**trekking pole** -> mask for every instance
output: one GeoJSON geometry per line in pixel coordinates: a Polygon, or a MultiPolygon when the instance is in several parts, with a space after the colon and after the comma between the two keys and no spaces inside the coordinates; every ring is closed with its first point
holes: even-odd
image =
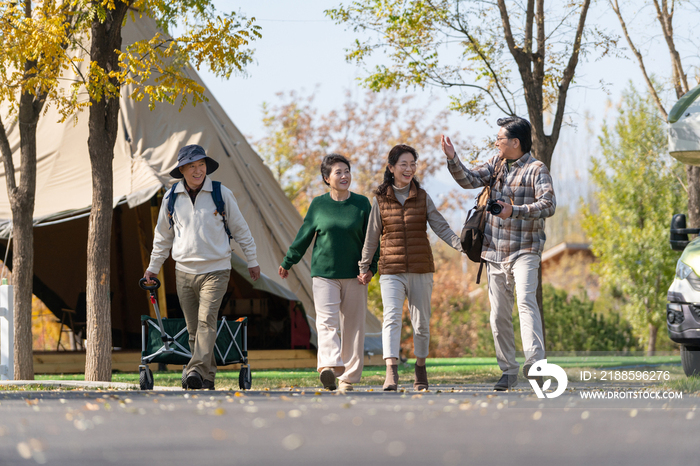
{"type": "Polygon", "coordinates": [[[174,340],[172,338],[166,335],[159,310],[155,292],[159,287],[160,289],[161,284],[158,278],[152,277],[154,278],[150,279],[156,283],[153,285],[146,285],[147,279],[142,277],[139,282],[139,286],[150,293],[150,301],[154,308],[158,322],[162,340],[166,351],[170,351],[169,342],[174,340]]]}

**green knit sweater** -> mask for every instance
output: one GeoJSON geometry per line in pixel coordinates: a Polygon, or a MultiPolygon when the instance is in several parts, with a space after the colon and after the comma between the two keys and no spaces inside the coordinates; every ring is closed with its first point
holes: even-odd
{"type": "MultiPolygon", "coordinates": [[[[311,276],[335,279],[357,278],[359,271],[359,262],[361,258],[371,207],[369,200],[364,196],[353,193],[345,201],[335,201],[327,193],[313,199],[305,217],[304,222],[281,264],[283,268],[288,270],[302,258],[312,241],[316,238],[313,248],[311,267],[311,276]]],[[[369,270],[376,274],[379,254],[378,247],[369,270]]]]}

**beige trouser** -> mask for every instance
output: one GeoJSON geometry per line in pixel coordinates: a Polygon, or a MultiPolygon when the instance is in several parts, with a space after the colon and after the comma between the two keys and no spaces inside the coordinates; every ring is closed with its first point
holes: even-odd
{"type": "Polygon", "coordinates": [[[194,370],[201,375],[203,379],[213,381],[216,373],[216,365],[214,347],[216,339],[217,316],[224,295],[228,287],[230,270],[223,270],[197,275],[189,274],[176,269],[176,282],[178,298],[184,315],[189,336],[189,344],[192,356],[186,368],[187,373],[194,370]]]}
{"type": "Polygon", "coordinates": [[[318,335],[318,342],[317,365],[319,371],[323,368],[332,368],[340,380],[352,383],[360,382],[364,360],[364,333],[365,315],[367,311],[367,285],[361,285],[356,278],[348,279],[330,279],[319,277],[313,277],[313,291],[316,314],[316,327],[318,335]]]}
{"type": "Polygon", "coordinates": [[[538,272],[540,265],[540,256],[536,254],[521,254],[513,262],[501,263],[487,262],[488,287],[491,310],[490,320],[495,346],[497,360],[500,368],[507,375],[517,375],[519,371],[519,364],[515,358],[515,344],[512,320],[514,301],[514,290],[517,295],[517,301],[523,350],[527,362],[532,363],[545,357],[541,317],[536,299],[536,293],[538,282],[538,272]]]}
{"type": "Polygon", "coordinates": [[[379,280],[384,310],[382,334],[383,354],[384,359],[399,357],[403,309],[404,301],[408,299],[409,311],[414,333],[413,339],[414,353],[417,358],[427,358],[429,351],[430,334],[431,300],[433,281],[433,273],[402,273],[393,275],[381,275],[379,280]]]}

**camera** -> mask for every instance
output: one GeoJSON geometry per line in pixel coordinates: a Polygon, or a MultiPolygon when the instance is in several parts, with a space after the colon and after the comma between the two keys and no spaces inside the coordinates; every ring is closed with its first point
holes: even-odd
{"type": "Polygon", "coordinates": [[[503,207],[499,204],[498,203],[499,199],[488,199],[487,202],[486,209],[484,209],[494,215],[499,215],[501,212],[503,207]]]}

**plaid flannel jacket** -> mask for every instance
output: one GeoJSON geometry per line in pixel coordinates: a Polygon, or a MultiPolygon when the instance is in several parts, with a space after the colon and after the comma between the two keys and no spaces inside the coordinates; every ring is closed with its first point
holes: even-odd
{"type": "MultiPolygon", "coordinates": [[[[546,238],[544,230],[545,218],[553,215],[557,206],[551,177],[545,165],[527,152],[520,158],[513,162],[502,183],[496,182],[491,193],[491,199],[503,198],[504,202],[514,205],[511,218],[502,219],[488,213],[484,231],[484,245],[481,256],[484,261],[501,263],[514,261],[520,254],[533,253],[541,255],[546,238]]],[[[489,185],[499,156],[495,156],[487,162],[470,170],[455,156],[453,160],[448,160],[448,169],[455,180],[463,189],[473,189],[489,185]]]]}

